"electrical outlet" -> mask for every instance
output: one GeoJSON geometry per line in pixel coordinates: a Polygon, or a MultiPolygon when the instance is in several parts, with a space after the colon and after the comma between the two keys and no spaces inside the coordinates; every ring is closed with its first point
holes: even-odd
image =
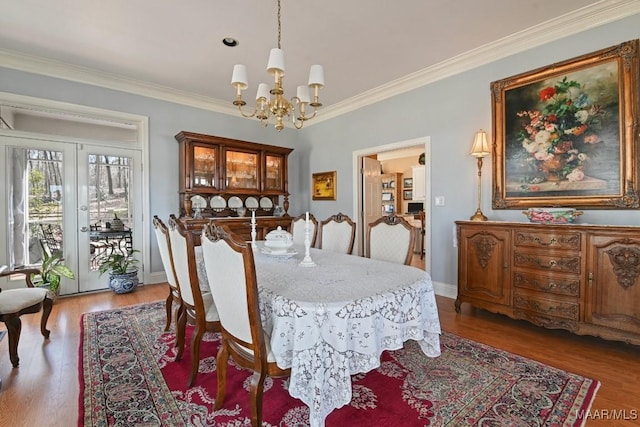
{"type": "Polygon", "coordinates": [[[445,197],[443,196],[436,196],[435,199],[435,206],[445,206],[445,197]]]}

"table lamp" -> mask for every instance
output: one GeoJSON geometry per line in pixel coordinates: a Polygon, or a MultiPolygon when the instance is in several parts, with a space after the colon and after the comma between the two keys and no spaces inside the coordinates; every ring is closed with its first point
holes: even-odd
{"type": "Polygon", "coordinates": [[[483,158],[490,153],[489,146],[487,140],[486,132],[481,129],[475,135],[472,149],[470,154],[477,158],[478,178],[478,205],[475,214],[470,217],[470,221],[487,221],[487,217],[481,212],[481,171],[483,163],[483,158]]]}

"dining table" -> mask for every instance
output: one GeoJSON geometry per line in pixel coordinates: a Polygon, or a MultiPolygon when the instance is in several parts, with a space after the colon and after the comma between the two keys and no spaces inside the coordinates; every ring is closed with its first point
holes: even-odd
{"type": "MultiPolygon", "coordinates": [[[[261,319],[277,364],[282,369],[290,368],[289,394],[305,403],[309,408],[309,420],[312,427],[324,427],[325,419],[332,411],[349,403],[352,397],[351,375],[368,372],[380,366],[380,359],[383,351],[401,349],[407,340],[416,340],[426,357],[438,357],[440,353],[440,325],[433,285],[429,274],[420,268],[325,250],[310,248],[309,253],[313,266],[302,266],[306,247],[297,244],[284,253],[274,254],[266,248],[263,240],[254,243],[254,257],[261,319]]],[[[196,250],[198,274],[201,281],[208,282],[201,251],[196,250]]]]}

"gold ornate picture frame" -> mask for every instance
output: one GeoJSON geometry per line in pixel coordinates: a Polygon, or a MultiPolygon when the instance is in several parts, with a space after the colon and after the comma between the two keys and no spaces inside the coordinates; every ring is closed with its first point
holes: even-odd
{"type": "Polygon", "coordinates": [[[328,172],[314,173],[312,175],[312,200],[336,200],[337,188],[337,172],[335,171],[328,172]]]}
{"type": "Polygon", "coordinates": [[[492,204],[494,209],[512,209],[559,206],[592,209],[635,209],[639,207],[638,188],[638,146],[637,124],[638,106],[638,39],[491,83],[493,134],[493,193],[492,204]]]}

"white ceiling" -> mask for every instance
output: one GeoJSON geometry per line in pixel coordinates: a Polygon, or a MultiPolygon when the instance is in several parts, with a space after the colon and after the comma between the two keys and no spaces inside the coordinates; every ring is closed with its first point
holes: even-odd
{"type": "MultiPolygon", "coordinates": [[[[265,70],[269,51],[277,42],[276,0],[18,0],[0,0],[0,66],[24,70],[122,90],[224,112],[231,112],[234,93],[230,80],[233,64],[244,63],[248,68],[250,86],[244,99],[253,100],[258,82],[271,83],[265,70]],[[222,45],[223,36],[239,39],[239,46],[232,48],[222,45]]],[[[373,0],[282,0],[282,47],[286,56],[285,92],[289,97],[295,94],[295,86],[306,83],[310,65],[324,64],[326,85],[321,91],[321,100],[328,115],[336,115],[457,72],[573,33],[640,12],[640,2],[635,0],[373,0]]]]}

